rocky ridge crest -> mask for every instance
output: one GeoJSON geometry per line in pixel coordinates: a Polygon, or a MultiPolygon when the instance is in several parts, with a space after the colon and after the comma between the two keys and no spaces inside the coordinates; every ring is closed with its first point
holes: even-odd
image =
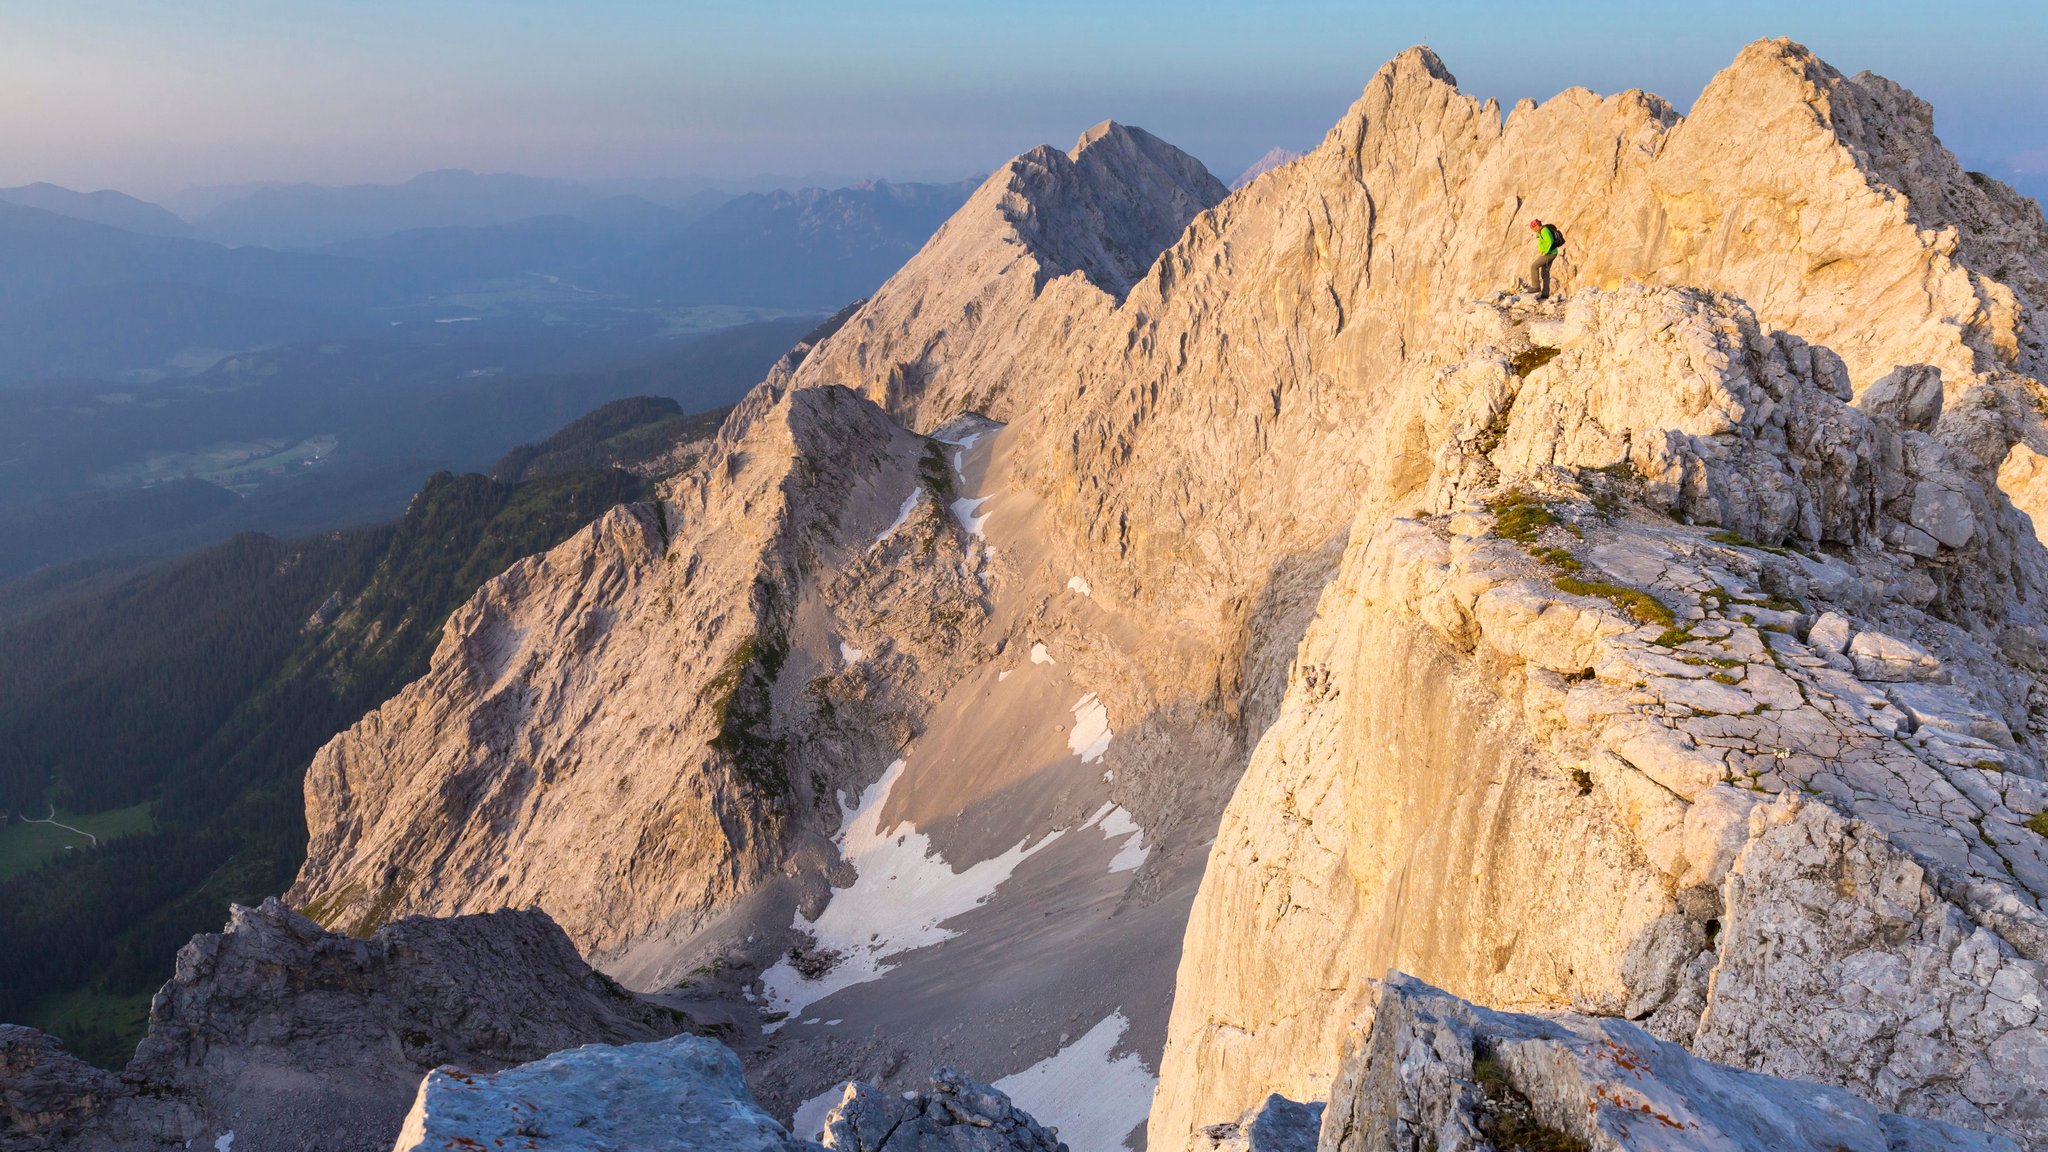
{"type": "MultiPolygon", "coordinates": [[[[1177,893],[1233,787],[1188,929],[1149,1143],[1175,1149],[1276,1091],[1316,1098],[1334,1075],[1348,999],[1395,964],[1480,1002],[1625,1014],[1713,1056],[1843,1085],[1885,1107],[2038,1138],[2042,860],[2038,833],[2042,548],[2019,508],[2043,508],[2040,300],[2048,230],[2031,204],[1961,170],[1933,137],[1926,105],[1879,77],[1845,77],[1789,41],[1750,45],[1682,118],[1653,95],[1570,92],[1511,112],[1467,98],[1427,49],[1391,61],[1314,153],[1226,198],[1149,140],[1112,129],[1068,154],[1031,153],[995,177],[901,274],[737,409],[708,461],[643,511],[630,571],[589,596],[591,628],[571,627],[580,539],[487,590],[531,659],[526,680],[563,703],[507,746],[576,752],[585,764],[566,808],[437,809],[483,711],[450,653],[418,691],[331,745],[309,786],[316,850],[293,898],[374,911],[388,864],[464,847],[398,888],[392,909],[452,910],[535,899],[600,954],[712,922],[780,864],[818,905],[832,899],[831,791],[869,781],[937,716],[945,687],[1042,647],[1116,725],[1101,777],[1153,850],[1126,897],[1137,910],[1177,893]],[[704,745],[726,730],[697,701],[737,642],[707,621],[747,603],[746,634],[810,634],[787,667],[744,660],[795,802],[694,834],[640,818],[683,790],[694,806],[773,805],[704,745]],[[1566,225],[1568,306],[1541,310],[1505,294],[1531,213],[1566,225]],[[1002,418],[956,533],[939,506],[968,473],[935,434],[972,413],[1002,418]],[[1063,221],[1091,221],[1131,189],[1151,190],[1110,254],[1062,248],[1063,221]],[[1886,895],[1860,914],[1829,917],[1817,873],[1886,895]],[[1752,972],[1793,940],[1798,980],[1752,972]],[[896,664],[826,660],[827,637],[896,664]],[[1848,1020],[1867,1043],[1853,1058],[1829,1028],[1848,1020]],[[820,724],[818,679],[847,724],[820,724]],[[972,519],[987,492],[1016,515],[972,519]]],[[[515,780],[547,759],[523,750],[474,759],[477,781],[515,780]]],[[[1002,753],[953,745],[953,779],[994,772],[1002,753]]]]}

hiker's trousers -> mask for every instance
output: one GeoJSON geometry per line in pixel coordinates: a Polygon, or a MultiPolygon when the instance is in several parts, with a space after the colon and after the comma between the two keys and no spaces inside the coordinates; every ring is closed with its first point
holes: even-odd
{"type": "Polygon", "coordinates": [[[1540,297],[1548,297],[1551,292],[1551,280],[1550,267],[1559,254],[1554,250],[1549,253],[1539,255],[1532,264],[1530,270],[1531,283],[1540,297]]]}

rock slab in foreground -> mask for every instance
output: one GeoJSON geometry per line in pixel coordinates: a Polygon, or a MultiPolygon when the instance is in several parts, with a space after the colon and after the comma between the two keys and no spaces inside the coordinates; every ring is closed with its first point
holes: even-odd
{"type": "Polygon", "coordinates": [[[1015,1107],[1005,1093],[943,1067],[932,1075],[929,1093],[888,1093],[862,1082],[848,1082],[838,1103],[826,1115],[822,1143],[835,1152],[1068,1152],[1055,1131],[1041,1126],[1030,1115],[1015,1107]]]}
{"type": "Polygon", "coordinates": [[[450,1061],[484,1069],[520,1064],[581,1043],[656,1040],[690,1025],[684,1015],[633,995],[590,969],[560,928],[542,912],[509,910],[447,919],[410,918],[388,925],[366,940],[331,933],[273,899],[256,908],[234,906],[224,932],[197,936],[181,950],[176,971],[152,1002],[148,1034],[120,1077],[92,1068],[63,1052],[57,1040],[30,1029],[0,1026],[0,1151],[122,1152],[208,1146],[233,1134],[237,1147],[349,1152],[388,1147],[426,1070],[450,1061]]]}
{"type": "Polygon", "coordinates": [[[447,1148],[544,1149],[565,1152],[668,1152],[800,1152],[817,1146],[794,1138],[759,1107],[746,1085],[737,1055],[715,1040],[685,1035],[661,1041],[623,1046],[589,1045],[496,1073],[474,1074],[452,1067],[436,1068],[424,1078],[393,1152],[447,1148]]]}
{"type": "Polygon", "coordinates": [[[1621,1020],[1566,1014],[1539,1016],[1488,1011],[1399,972],[1384,981],[1374,1017],[1338,1071],[1321,1136],[1322,1152],[1391,1152],[1426,1146],[1452,1152],[1500,1147],[1507,1132],[1555,1141],[1541,1147],[1571,1147],[1565,1137],[1592,1152],[1770,1149],[1785,1152],[2019,1152],[2013,1141],[1936,1121],[1886,1114],[1842,1089],[1740,1071],[1700,1059],[1621,1020]]]}

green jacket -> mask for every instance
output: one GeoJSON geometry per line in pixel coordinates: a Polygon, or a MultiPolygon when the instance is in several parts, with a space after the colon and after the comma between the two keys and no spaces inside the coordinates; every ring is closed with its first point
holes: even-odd
{"type": "Polygon", "coordinates": [[[1539,229],[1538,237],[1539,255],[1549,255],[1562,247],[1562,240],[1561,236],[1555,227],[1546,223],[1539,229]]]}

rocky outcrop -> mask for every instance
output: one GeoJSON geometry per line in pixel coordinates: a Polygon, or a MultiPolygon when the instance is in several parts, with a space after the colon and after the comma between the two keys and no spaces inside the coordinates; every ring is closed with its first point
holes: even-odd
{"type": "Polygon", "coordinates": [[[1195,159],[1141,129],[1106,121],[1088,130],[1068,152],[1041,145],[993,174],[931,241],[795,373],[800,384],[835,383],[856,388],[918,430],[930,431],[968,410],[1005,422],[1031,411],[1039,396],[1032,383],[1054,358],[1046,354],[1111,321],[1117,306],[1196,216],[1223,200],[1229,191],[1195,159]]]}
{"type": "MultiPolygon", "coordinates": [[[[2038,545],[1989,482],[1940,439],[1900,452],[1909,431],[1849,407],[1818,354],[1763,337],[1738,302],[1680,290],[1583,291],[1558,319],[1522,325],[1551,355],[1538,367],[1507,338],[1486,355],[1453,362],[1416,404],[1417,422],[1437,444],[1422,517],[1361,521],[1298,656],[1289,696],[1227,812],[1190,926],[1155,1132],[1190,1090],[1223,1107],[1259,1091],[1309,1092],[1335,1061],[1342,1026],[1376,967],[1404,967],[1489,1004],[1558,1004],[1640,1020],[1653,1032],[1738,1065],[1848,1086],[1883,1107],[2039,1139],[2042,1025],[2037,1013],[2048,843],[2025,823],[2048,803],[2041,765],[2010,734],[2031,717],[2035,685],[1997,646],[2009,630],[2038,627],[2030,605],[2044,569],[2038,545]],[[1937,561],[1889,543],[1911,506],[1885,497],[1920,483],[1954,485],[1982,527],[1937,561]],[[1766,549],[1746,532],[1808,550],[1766,549]]],[[[1512,315],[1474,327],[1511,334],[1512,315]]]]}
{"type": "Polygon", "coordinates": [[[737,1056],[716,1040],[679,1035],[666,1041],[624,1046],[589,1045],[493,1073],[474,1073],[454,1066],[433,1069],[420,1083],[417,1096],[391,1152],[418,1152],[456,1148],[556,1149],[595,1152],[630,1149],[644,1152],[800,1152],[817,1146],[794,1138],[758,1107],[746,1084],[737,1056]]]}
{"type": "MultiPolygon", "coordinates": [[[[936,606],[950,589],[972,610],[979,590],[962,565],[905,574],[870,550],[910,491],[946,483],[940,451],[843,389],[812,389],[751,403],[742,433],[720,441],[706,464],[663,487],[659,504],[620,507],[551,553],[515,564],[454,615],[428,674],[321,750],[306,777],[311,839],[307,862],[288,898],[319,921],[363,931],[395,915],[451,915],[530,903],[546,909],[587,952],[613,954],[651,936],[689,933],[760,882],[799,838],[799,817],[829,800],[829,783],[848,777],[848,760],[877,758],[902,742],[895,701],[867,708],[858,675],[828,706],[802,689],[843,662],[818,627],[818,599],[843,598],[870,619],[903,601],[925,606],[923,625],[900,621],[897,683],[928,684],[954,658],[936,606]],[[833,741],[795,738],[788,713],[797,708],[807,724],[832,727],[833,741]]],[[[926,530],[894,539],[894,554],[932,547],[939,562],[959,556],[961,543],[926,530]]],[[[922,530],[948,517],[935,497],[912,509],[922,530]]]]}
{"type": "Polygon", "coordinates": [[[1056,1131],[1045,1129],[1011,1102],[1005,1094],[948,1068],[934,1072],[926,1092],[890,1093],[861,1082],[849,1082],[825,1118],[822,1143],[836,1152],[1067,1152],[1056,1131]]]}
{"type": "Polygon", "coordinates": [[[178,1101],[138,1096],[121,1078],[70,1055],[56,1038],[26,1027],[0,1024],[0,1152],[41,1152],[108,1147],[159,1148],[179,1145],[204,1131],[204,1120],[195,1109],[178,1101]]]}
{"type": "Polygon", "coordinates": [[[2012,1141],[1923,1119],[1884,1113],[1846,1091],[1750,1073],[1707,1062],[1624,1021],[1561,1013],[1538,1016],[1487,1011],[1402,974],[1389,974],[1337,1074],[1321,1134],[1322,1152],[1403,1152],[1408,1149],[1582,1148],[1592,1152],[1663,1149],[1770,1149],[1774,1152],[2018,1152],[2012,1141]]]}
{"type": "MultiPolygon", "coordinates": [[[[2039,508],[2046,224],[2008,189],[1964,173],[1933,137],[1926,106],[1880,77],[1844,77],[1793,43],[1752,44],[1682,117],[1653,95],[1573,92],[1511,113],[1462,95],[1441,60],[1418,48],[1386,65],[1316,151],[1225,198],[1200,168],[1150,137],[1114,126],[1013,162],[868,303],[754,391],[696,471],[491,586],[456,618],[427,678],[325,750],[307,783],[314,849],[292,897],[337,925],[535,902],[615,970],[668,982],[707,956],[832,974],[814,939],[835,899],[883,909],[913,831],[943,847],[949,877],[1059,857],[1099,827],[1143,829],[1130,880],[1100,885],[1116,917],[959,953],[966,964],[1008,964],[1040,937],[1076,941],[1046,963],[1177,917],[1220,806],[1231,795],[1189,923],[1149,1144],[1177,1149],[1277,1092],[1300,1100],[1328,1081],[1364,980],[1397,965],[1480,1002],[1637,1016],[1652,1033],[1758,1063],[1767,991],[1736,976],[1795,927],[1811,990],[1786,1019],[1859,1018],[1883,1059],[1785,1049],[1871,1102],[2043,1140],[2029,1001],[1973,997],[1912,965],[1959,963],[2018,992],[2043,956],[2039,673],[2048,668],[2043,552],[2020,508],[2039,508]],[[1803,862],[1764,867],[1784,796],[1840,818],[1855,881],[1912,898],[1815,934],[1803,862]],[[1570,234],[1562,308],[1508,295],[1533,213],[1570,234]],[[1900,1017],[1856,973],[1948,1013],[1900,1017]],[[1750,859],[1787,889],[1736,882],[1750,859]],[[867,875],[840,854],[852,843],[875,849],[867,875]]],[[[914,1014],[975,980],[922,972],[891,1011],[871,988],[862,1059],[898,1077],[914,1014]]],[[[1150,1053],[1164,990],[1134,981],[1072,1022],[1085,1031],[1128,1007],[1150,1053]]],[[[1008,1059],[1050,1059],[1068,1035],[1017,1010],[988,1043],[1008,1059]]],[[[1171,963],[1171,948],[1142,942],[1108,957],[1082,991],[1171,963]]],[[[797,1045],[761,1057],[790,1105],[824,1086],[788,1073],[797,1045]]],[[[1066,910],[1041,877],[1009,928],[1066,910]]],[[[838,1008],[777,1023],[828,1044],[838,1008]]],[[[836,957],[891,964],[850,928],[836,957]]],[[[806,1008],[796,979],[742,990],[806,1008]]]]}
{"type": "Polygon", "coordinates": [[[423,1072],[446,1061],[484,1070],[528,1061],[591,1041],[622,1042],[671,1035],[690,1023],[682,1014],[632,996],[587,967],[559,928],[540,913],[510,911],[446,920],[408,919],[389,925],[366,940],[333,935],[272,899],[259,908],[236,907],[224,932],[194,938],[180,953],[178,970],[153,1001],[148,1034],[119,1078],[78,1063],[40,1034],[11,1030],[0,1083],[21,1148],[166,1148],[234,1133],[246,1146],[352,1150],[388,1147],[423,1072]]]}

